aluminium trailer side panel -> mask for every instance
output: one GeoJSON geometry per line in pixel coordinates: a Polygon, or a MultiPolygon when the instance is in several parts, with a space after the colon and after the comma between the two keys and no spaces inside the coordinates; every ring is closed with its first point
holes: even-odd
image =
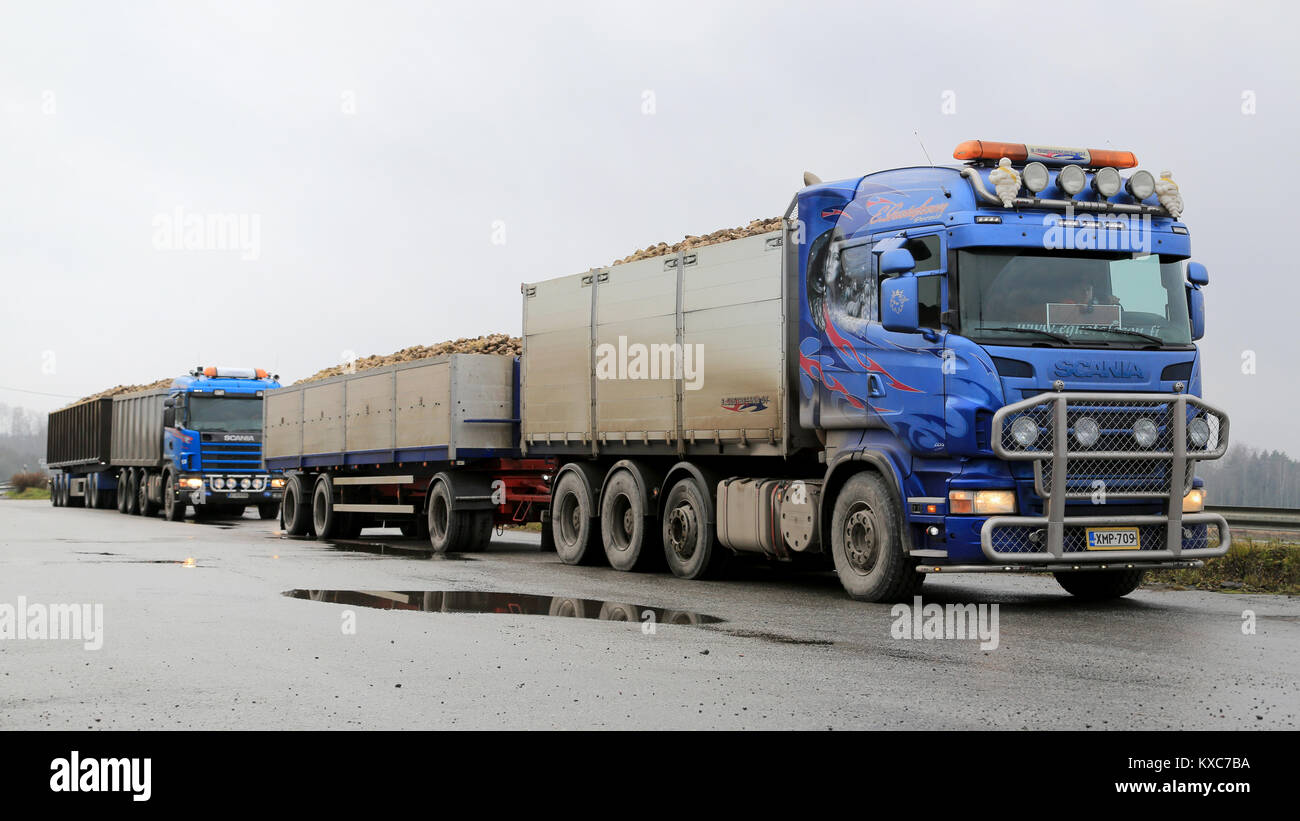
{"type": "Polygon", "coordinates": [[[130,394],[113,397],[111,462],[115,466],[150,467],[161,467],[163,459],[162,449],[163,435],[163,403],[169,394],[168,388],[153,391],[130,394]]]}
{"type": "Polygon", "coordinates": [[[783,455],[790,451],[789,365],[785,351],[791,289],[784,250],[789,231],[783,230],[524,286],[523,442],[531,455],[584,455],[637,453],[717,453],[718,444],[740,446],[730,452],[746,455],[783,455]],[[633,365],[638,356],[657,366],[660,377],[667,356],[675,357],[673,379],[654,379],[656,371],[633,365]],[[604,360],[612,357],[614,371],[604,360]]]}
{"type": "Polygon", "coordinates": [[[111,457],[112,409],[112,397],[103,397],[51,412],[48,418],[47,453],[46,462],[48,467],[65,469],[80,466],[90,467],[109,464],[111,457]]]}
{"type": "Polygon", "coordinates": [[[489,456],[515,456],[513,406],[516,392],[513,357],[484,354],[452,354],[269,391],[265,398],[265,462],[270,470],[311,466],[366,465],[489,456]]]}

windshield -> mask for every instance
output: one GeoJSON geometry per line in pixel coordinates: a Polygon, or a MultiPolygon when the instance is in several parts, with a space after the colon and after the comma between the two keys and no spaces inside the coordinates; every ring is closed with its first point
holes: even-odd
{"type": "Polygon", "coordinates": [[[188,401],[188,428],[199,431],[210,432],[239,432],[260,431],[262,427],[262,399],[258,397],[207,397],[191,395],[188,401]]]}
{"type": "Polygon", "coordinates": [[[1104,345],[1130,346],[1161,345],[1186,345],[1191,343],[1182,260],[1152,254],[1116,253],[1075,255],[1020,249],[959,250],[958,261],[960,322],[963,335],[975,340],[1001,344],[1104,345]]]}

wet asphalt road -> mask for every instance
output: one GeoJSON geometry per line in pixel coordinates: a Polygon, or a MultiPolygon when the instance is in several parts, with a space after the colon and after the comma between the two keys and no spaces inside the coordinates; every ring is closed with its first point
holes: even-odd
{"type": "MultiPolygon", "coordinates": [[[[923,594],[927,603],[999,603],[999,646],[981,651],[978,641],[892,639],[890,606],[850,602],[831,574],[744,567],[722,582],[683,582],[667,574],[625,574],[606,568],[572,568],[539,551],[535,534],[497,536],[489,552],[460,560],[437,560],[403,552],[381,554],[279,538],[276,524],[249,516],[237,522],[170,523],[100,511],[51,508],[47,502],[0,501],[0,603],[100,603],[104,614],[104,647],[92,651],[75,641],[0,639],[0,729],[166,728],[323,729],[554,728],[1295,729],[1300,711],[1300,602],[1296,598],[1144,589],[1117,603],[1081,606],[1047,577],[967,575],[929,579],[923,594]],[[510,611],[546,605],[598,614],[601,604],[554,601],[545,597],[604,600],[606,615],[650,607],[717,617],[708,625],[635,624],[510,612],[458,613],[374,609],[361,604],[376,601],[435,608],[469,602],[510,611]],[[340,603],[283,596],[294,589],[394,592],[340,603]],[[490,591],[535,597],[404,596],[411,591],[490,591]],[[1256,634],[1242,634],[1244,610],[1256,614],[1256,634]]],[[[367,531],[363,540],[412,545],[394,531],[367,531]]]]}

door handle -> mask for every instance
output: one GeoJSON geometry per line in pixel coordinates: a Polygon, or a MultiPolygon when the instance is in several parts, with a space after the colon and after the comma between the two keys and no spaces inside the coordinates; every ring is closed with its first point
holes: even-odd
{"type": "Polygon", "coordinates": [[[873,398],[878,398],[886,395],[885,386],[882,378],[878,374],[872,373],[868,375],[868,395],[873,398]]]}

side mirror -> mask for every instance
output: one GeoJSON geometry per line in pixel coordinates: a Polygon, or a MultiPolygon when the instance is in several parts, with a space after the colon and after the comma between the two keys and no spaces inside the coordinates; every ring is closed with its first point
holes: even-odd
{"type": "MultiPolygon", "coordinates": [[[[886,330],[907,333],[918,333],[919,322],[918,280],[912,276],[899,276],[881,281],[881,305],[880,309],[882,324],[886,330]]],[[[886,252],[886,256],[890,253],[903,253],[911,260],[911,254],[903,249],[897,252],[886,252]]]]}
{"type": "Polygon", "coordinates": [[[896,248],[882,252],[879,264],[879,269],[882,274],[898,274],[910,272],[915,268],[916,263],[911,252],[903,248],[896,248]]]}
{"type": "Polygon", "coordinates": [[[1198,286],[1190,284],[1186,286],[1188,303],[1188,308],[1191,330],[1191,336],[1193,340],[1199,340],[1204,336],[1205,324],[1204,297],[1198,286]]]}
{"type": "Polygon", "coordinates": [[[165,398],[163,404],[163,408],[174,408],[176,404],[175,397],[170,395],[169,397],[165,398]]]}
{"type": "Polygon", "coordinates": [[[175,427],[175,411],[174,407],[166,406],[163,413],[163,426],[166,428],[175,427]]]}
{"type": "Polygon", "coordinates": [[[1190,262],[1187,267],[1187,280],[1194,285],[1201,286],[1208,285],[1209,281],[1208,272],[1205,266],[1198,262],[1190,262]]]}

